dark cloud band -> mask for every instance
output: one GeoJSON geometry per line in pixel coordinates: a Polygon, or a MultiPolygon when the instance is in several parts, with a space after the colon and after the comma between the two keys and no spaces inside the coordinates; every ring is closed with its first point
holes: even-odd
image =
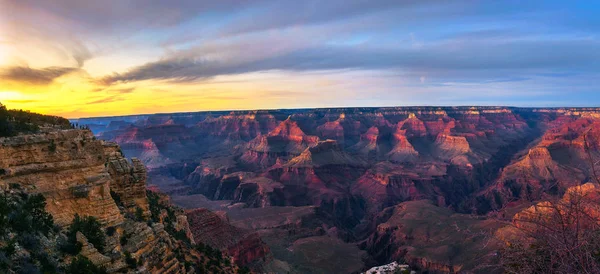
{"type": "Polygon", "coordinates": [[[28,67],[17,66],[9,67],[8,68],[0,69],[0,79],[9,81],[20,82],[37,85],[46,85],[51,83],[57,78],[62,76],[79,70],[78,68],[64,67],[50,67],[39,69],[35,69],[28,67]]]}

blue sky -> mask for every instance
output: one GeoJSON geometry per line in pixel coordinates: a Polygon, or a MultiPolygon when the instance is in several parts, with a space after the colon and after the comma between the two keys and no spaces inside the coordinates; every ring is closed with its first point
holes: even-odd
{"type": "Polygon", "coordinates": [[[166,111],[344,106],[440,105],[586,106],[600,106],[599,78],[600,58],[600,1],[391,1],[332,0],[328,1],[117,1],[14,1],[2,0],[0,48],[6,53],[0,56],[0,103],[69,116],[128,114],[151,110],[166,111]],[[47,98],[63,96],[73,91],[72,102],[62,103],[47,98]],[[94,102],[103,102],[102,106],[90,106],[94,102]]]}

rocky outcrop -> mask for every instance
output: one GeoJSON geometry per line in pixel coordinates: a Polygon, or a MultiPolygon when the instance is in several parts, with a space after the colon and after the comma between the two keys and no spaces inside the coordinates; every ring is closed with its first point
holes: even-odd
{"type": "MultiPolygon", "coordinates": [[[[394,145],[391,151],[387,153],[389,160],[395,162],[413,162],[418,159],[419,153],[417,152],[409,141],[406,134],[406,130],[400,129],[401,127],[399,126],[393,136],[392,144],[394,145]]],[[[421,134],[419,133],[411,133],[414,134],[421,134]]]]}
{"type": "MultiPolygon", "coordinates": [[[[590,239],[595,237],[594,233],[597,229],[600,216],[600,186],[596,183],[586,183],[578,186],[569,187],[561,198],[553,197],[548,197],[548,199],[524,208],[520,210],[510,218],[511,224],[504,227],[496,231],[495,236],[503,241],[508,245],[513,244],[518,244],[522,245],[534,243],[536,240],[540,241],[540,235],[549,236],[541,241],[555,242],[562,247],[566,241],[571,245],[575,246],[590,239]]],[[[572,249],[577,251],[577,246],[572,249]]]]}
{"type": "Polygon", "coordinates": [[[377,141],[379,136],[379,130],[376,126],[371,126],[365,133],[361,135],[359,142],[350,148],[351,151],[354,151],[368,158],[373,158],[377,157],[378,153],[377,141]]]}
{"type": "Polygon", "coordinates": [[[437,202],[439,206],[445,206],[445,202],[442,193],[434,186],[432,177],[426,177],[421,174],[415,173],[415,169],[406,169],[401,166],[387,162],[382,162],[367,170],[364,175],[357,179],[351,188],[351,193],[355,196],[364,199],[368,215],[378,214],[384,208],[405,201],[425,199],[430,199],[437,202]]]}
{"type": "Polygon", "coordinates": [[[102,254],[91,244],[90,244],[85,236],[80,232],[76,232],[76,238],[77,242],[81,244],[82,248],[79,254],[87,258],[96,265],[106,267],[110,265],[111,260],[109,257],[102,254]]]}
{"type": "Polygon", "coordinates": [[[239,114],[241,113],[232,112],[226,115],[215,117],[208,117],[204,120],[195,126],[200,129],[201,133],[207,136],[216,136],[233,140],[249,141],[262,134],[266,134],[272,130],[277,126],[278,122],[272,114],[260,111],[252,111],[254,112],[239,114]]]}
{"type": "Polygon", "coordinates": [[[343,127],[341,122],[342,122],[344,118],[341,118],[338,120],[324,123],[323,125],[317,127],[317,131],[318,135],[322,137],[322,138],[335,140],[339,142],[340,143],[344,143],[344,127],[343,127]]]}
{"type": "Polygon", "coordinates": [[[235,161],[230,157],[216,157],[202,160],[192,172],[184,177],[183,180],[186,184],[192,186],[196,191],[212,198],[217,189],[220,181],[226,174],[232,173],[238,171],[235,161]]]}
{"type": "Polygon", "coordinates": [[[259,168],[263,168],[271,166],[276,162],[277,158],[281,158],[288,159],[298,155],[303,152],[306,148],[316,145],[319,139],[318,137],[306,135],[299,127],[298,123],[289,118],[282,122],[274,129],[266,135],[262,135],[257,137],[248,143],[246,150],[240,158],[245,164],[254,166],[259,168]]]}
{"type": "Polygon", "coordinates": [[[105,166],[107,159],[102,142],[94,137],[89,130],[61,130],[44,134],[26,135],[8,138],[0,138],[0,168],[4,171],[0,178],[0,186],[5,189],[11,184],[17,184],[32,193],[41,193],[47,198],[46,210],[53,215],[56,223],[64,227],[71,222],[75,214],[93,216],[97,218],[105,225],[112,226],[122,223],[124,219],[122,215],[110,194],[111,184],[115,183],[105,166]]]}
{"type": "Polygon", "coordinates": [[[470,147],[468,142],[466,138],[462,136],[454,136],[441,134],[436,137],[435,145],[438,150],[437,156],[444,159],[451,159],[458,156],[468,153],[470,151],[470,147]]]}
{"type": "Polygon", "coordinates": [[[355,158],[345,152],[337,142],[333,140],[326,140],[319,143],[313,147],[308,148],[299,155],[300,156],[295,157],[285,164],[285,167],[292,168],[301,168],[305,167],[316,168],[331,165],[337,165],[357,167],[365,167],[367,163],[358,158],[355,158]]]}
{"type": "Polygon", "coordinates": [[[206,209],[201,208],[186,211],[186,213],[195,242],[199,243],[203,243],[220,250],[228,254],[234,258],[236,262],[242,265],[249,265],[258,264],[270,260],[269,249],[262,241],[256,232],[236,227],[230,225],[226,219],[206,209]]]}
{"type": "Polygon", "coordinates": [[[246,204],[249,207],[264,207],[285,205],[285,198],[283,192],[283,184],[265,177],[254,177],[252,178],[247,178],[241,182],[236,189],[233,199],[235,203],[241,202],[246,204]]]}
{"type": "Polygon", "coordinates": [[[396,206],[385,209],[375,220],[376,227],[373,233],[361,246],[382,263],[388,261],[403,260],[413,267],[435,273],[446,273],[469,272],[490,260],[500,244],[489,237],[483,236],[493,232],[493,228],[501,228],[502,223],[491,220],[479,220],[475,217],[467,215],[455,214],[447,208],[442,208],[432,205],[429,201],[422,200],[402,203],[396,206]],[[481,248],[477,253],[469,251],[467,246],[474,243],[481,248]]]}
{"type": "Polygon", "coordinates": [[[146,169],[142,162],[136,158],[132,158],[130,162],[122,155],[116,143],[105,142],[103,143],[107,159],[107,168],[112,180],[110,187],[112,192],[118,195],[120,203],[133,214],[139,208],[143,211],[143,215],[147,217],[150,216],[148,202],[146,196],[146,169]]]}
{"type": "MultiPolygon", "coordinates": [[[[569,187],[577,185],[586,178],[584,173],[578,169],[560,164],[553,160],[551,153],[547,147],[538,146],[530,149],[525,156],[506,167],[502,172],[496,184],[488,192],[489,199],[497,203],[500,201],[512,201],[521,199],[528,200],[536,200],[540,198],[543,193],[548,192],[561,193],[569,187]],[[491,197],[493,193],[499,193],[494,195],[499,195],[501,199],[491,197]]],[[[494,206],[502,207],[502,204],[494,206]]]]}
{"type": "Polygon", "coordinates": [[[144,267],[152,273],[185,273],[185,269],[176,256],[175,250],[184,248],[164,230],[164,225],[160,223],[156,223],[149,226],[145,223],[127,221],[123,227],[122,235],[127,239],[125,244],[122,247],[123,252],[129,252],[133,258],[141,262],[144,267]]]}
{"type": "Polygon", "coordinates": [[[400,130],[404,130],[406,136],[411,137],[423,137],[427,135],[427,130],[425,124],[419,119],[418,119],[414,113],[410,113],[407,119],[398,123],[397,125],[397,129],[400,130]]]}

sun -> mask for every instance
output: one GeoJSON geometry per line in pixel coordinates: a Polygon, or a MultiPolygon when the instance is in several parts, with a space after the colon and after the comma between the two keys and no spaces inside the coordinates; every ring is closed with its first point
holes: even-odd
{"type": "Polygon", "coordinates": [[[17,91],[11,91],[13,90],[5,91],[0,90],[0,102],[4,101],[21,100],[26,99],[27,96],[17,91]]]}

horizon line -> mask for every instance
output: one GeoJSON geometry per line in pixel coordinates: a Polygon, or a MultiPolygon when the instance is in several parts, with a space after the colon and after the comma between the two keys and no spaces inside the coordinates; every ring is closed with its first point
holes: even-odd
{"type": "Polygon", "coordinates": [[[525,106],[491,105],[397,105],[393,106],[352,106],[320,107],[309,107],[287,108],[271,108],[249,109],[233,109],[211,110],[186,111],[174,112],[166,112],[146,113],[122,115],[106,116],[91,116],[72,118],[63,117],[69,120],[96,119],[118,117],[127,117],[142,116],[157,115],[180,114],[204,113],[219,112],[233,112],[256,111],[269,111],[302,110],[313,110],[336,109],[358,109],[365,108],[363,109],[392,108],[416,108],[420,107],[425,108],[479,108],[483,107],[494,108],[525,109],[596,109],[600,110],[600,106],[595,107],[587,106],[549,106],[545,107],[541,106],[525,106]]]}

